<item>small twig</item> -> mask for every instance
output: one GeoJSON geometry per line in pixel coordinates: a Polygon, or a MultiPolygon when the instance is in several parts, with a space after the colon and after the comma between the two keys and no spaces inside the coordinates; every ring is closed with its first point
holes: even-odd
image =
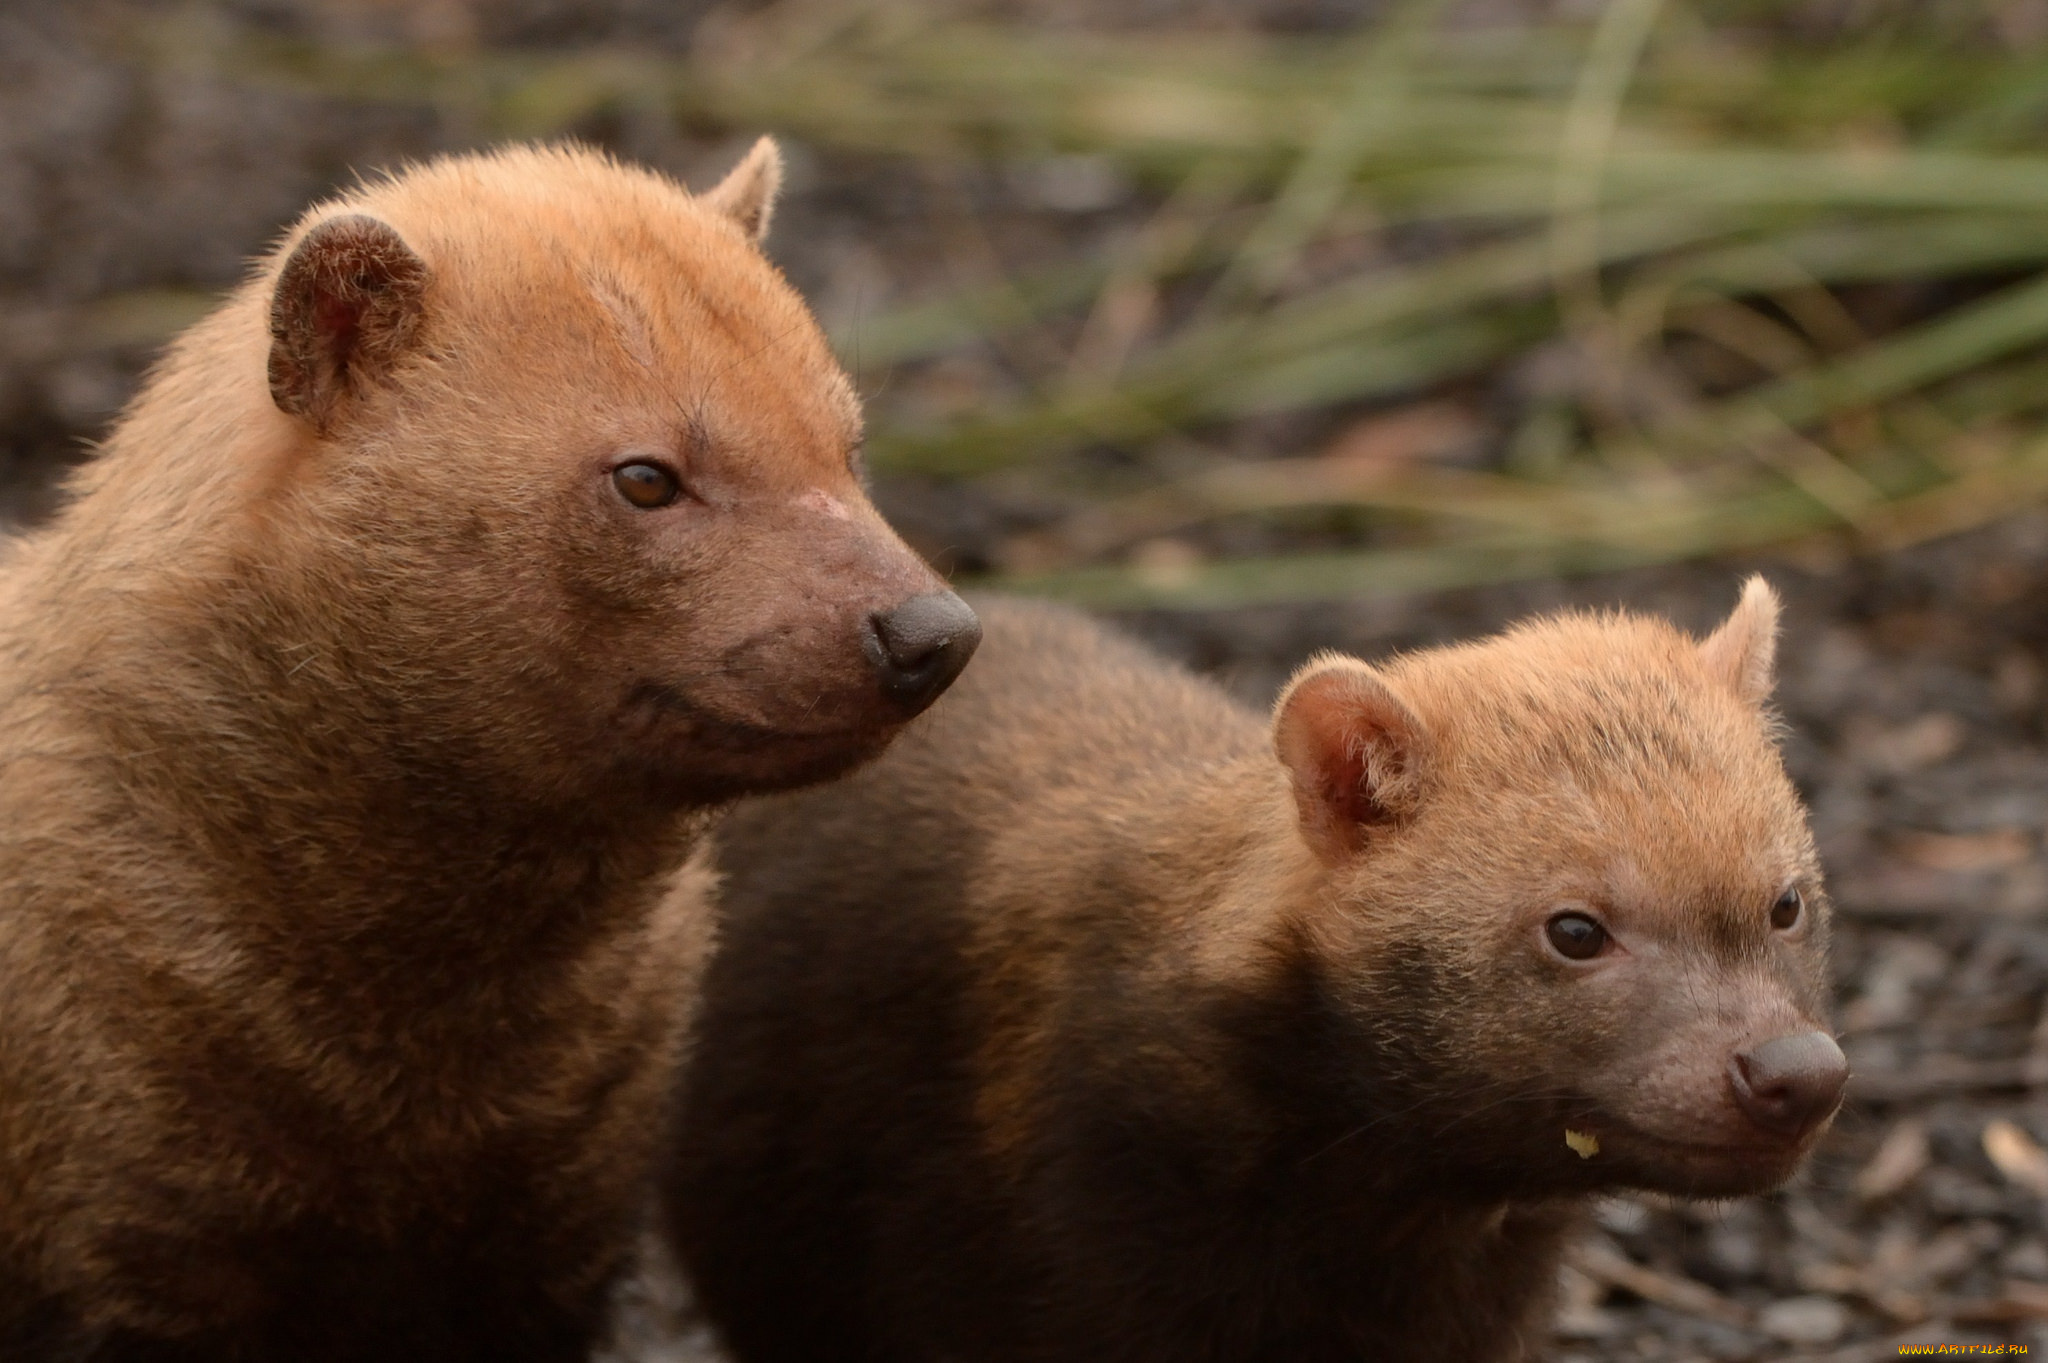
{"type": "Polygon", "coordinates": [[[1631,1292],[1647,1301],[1681,1313],[1745,1329],[1753,1323],[1750,1310],[1693,1280],[1666,1274],[1636,1263],[1606,1244],[1596,1241],[1578,1245],[1567,1258],[1573,1267],[1598,1282],[1631,1292]]]}

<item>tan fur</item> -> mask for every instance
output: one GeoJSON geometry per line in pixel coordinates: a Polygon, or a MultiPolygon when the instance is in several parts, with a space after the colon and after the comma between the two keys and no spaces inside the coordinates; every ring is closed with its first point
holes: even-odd
{"type": "Polygon", "coordinates": [[[712,803],[839,772],[880,748],[909,714],[879,693],[860,633],[873,612],[940,585],[879,520],[858,484],[856,400],[803,304],[758,252],[777,161],[768,143],[703,202],[663,178],[575,149],[520,149],[432,162],[312,209],[228,302],[175,343],[53,524],[12,549],[0,581],[0,1354],[9,1359],[579,1358],[634,1217],[706,931],[707,868],[689,855],[712,803]],[[678,467],[688,495],[656,511],[625,504],[610,470],[642,456],[678,467]]]}
{"type": "Polygon", "coordinates": [[[1746,581],[1737,607],[1728,620],[1701,644],[1701,656],[1711,673],[1738,696],[1757,706],[1768,700],[1773,684],[1779,612],[1778,598],[1759,574],[1746,581]]]}
{"type": "Polygon", "coordinates": [[[764,137],[758,140],[722,182],[704,197],[705,204],[731,218],[749,235],[757,240],[765,238],[769,227],[774,203],[780,191],[783,175],[783,164],[779,150],[771,138],[764,137]]]}
{"type": "Polygon", "coordinates": [[[1753,583],[1731,622],[1704,644],[1651,617],[1570,615],[1375,664],[1329,655],[1306,665],[1267,722],[1070,612],[1025,603],[983,602],[989,635],[975,670],[881,761],[835,786],[744,806],[720,835],[721,949],[710,970],[669,1206],[708,1309],[746,1363],[1123,1360],[1127,1363],[1242,1363],[1429,1358],[1494,1363],[1536,1356],[1560,1247],[1587,1193],[1622,1186],[1719,1197],[1774,1185],[1815,1138],[1771,1135],[1745,1118],[1727,1074],[1737,1048],[1815,1024],[1824,1005],[1826,908],[1811,840],[1761,702],[1775,598],[1753,583]],[[1567,961],[1546,943],[1547,919],[1577,906],[1602,915],[1622,949],[1596,963],[1567,961]],[[1803,888],[1810,910],[1797,931],[1775,931],[1771,908],[1789,884],[1803,888]],[[1585,1161],[1564,1142],[1566,1128],[1596,1133],[1602,1153],[1585,1161]]]}

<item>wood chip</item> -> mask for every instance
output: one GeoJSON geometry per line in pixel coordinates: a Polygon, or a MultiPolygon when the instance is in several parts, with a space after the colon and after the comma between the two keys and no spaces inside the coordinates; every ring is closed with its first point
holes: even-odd
{"type": "Polygon", "coordinates": [[[1897,1194],[1915,1181],[1931,1162],[1931,1149],[1925,1122],[1916,1117],[1908,1117],[1894,1124],[1870,1159],[1855,1176],[1854,1189],[1859,1198],[1867,1202],[1879,1201],[1897,1194]]]}
{"type": "Polygon", "coordinates": [[[2048,1152],[2026,1132],[2007,1119],[1994,1119],[1984,1127],[1982,1138],[1983,1149],[1991,1161],[2010,1182],[2039,1196],[2048,1197],[2048,1152]]]}

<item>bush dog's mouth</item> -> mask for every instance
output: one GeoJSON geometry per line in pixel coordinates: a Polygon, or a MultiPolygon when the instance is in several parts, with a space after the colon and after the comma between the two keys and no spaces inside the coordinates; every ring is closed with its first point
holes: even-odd
{"type": "Polygon", "coordinates": [[[1575,1120],[1567,1130],[1594,1143],[1594,1153],[1587,1155],[1560,1133],[1556,1150],[1567,1177],[1587,1177],[1604,1186],[1624,1186],[1689,1197],[1725,1197],[1754,1195],[1776,1188],[1790,1175],[1825,1130],[1825,1124],[1796,1139],[1725,1142],[1679,1140],[1646,1133],[1621,1121],[1575,1120]]]}
{"type": "Polygon", "coordinates": [[[672,686],[648,682],[634,689],[627,708],[648,723],[666,722],[687,727],[691,744],[714,751],[752,754],[789,745],[810,746],[859,745],[894,732],[904,720],[893,717],[853,724],[783,725],[737,716],[693,699],[672,686]]]}
{"type": "Polygon", "coordinates": [[[656,785],[678,783],[691,798],[719,802],[743,793],[785,789],[835,778],[863,763],[885,748],[909,717],[890,716],[860,724],[805,727],[785,726],[725,714],[665,685],[649,683],[634,689],[625,706],[626,721],[640,742],[641,758],[653,768],[656,785]]]}

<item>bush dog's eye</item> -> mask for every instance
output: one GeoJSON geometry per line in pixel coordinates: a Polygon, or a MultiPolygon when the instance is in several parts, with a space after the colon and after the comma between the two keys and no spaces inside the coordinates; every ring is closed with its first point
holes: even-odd
{"type": "Polygon", "coordinates": [[[654,509],[672,504],[680,494],[680,485],[675,475],[658,465],[642,462],[623,464],[612,471],[612,482],[622,497],[634,506],[644,509],[654,509]]]}
{"type": "Polygon", "coordinates": [[[1608,940],[1607,932],[1601,925],[1586,915],[1577,913],[1563,913],[1551,918],[1546,926],[1546,935],[1551,945],[1560,955],[1573,960],[1588,960],[1598,955],[1608,940]]]}
{"type": "Polygon", "coordinates": [[[1797,886],[1786,889],[1773,906],[1771,913],[1771,926],[1780,931],[1789,931],[1799,923],[1803,912],[1803,897],[1797,886]]]}

